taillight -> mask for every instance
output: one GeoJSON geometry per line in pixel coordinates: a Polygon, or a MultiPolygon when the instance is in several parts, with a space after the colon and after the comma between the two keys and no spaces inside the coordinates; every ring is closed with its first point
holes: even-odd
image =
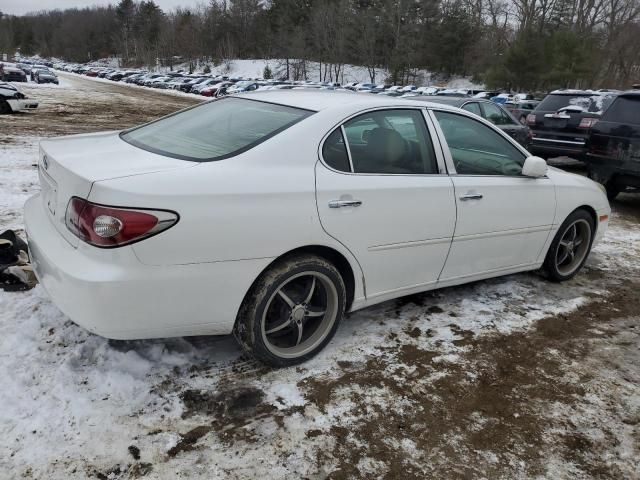
{"type": "Polygon", "coordinates": [[[579,128],[589,129],[596,125],[599,119],[595,118],[583,118],[579,124],[579,128]]]}
{"type": "Polygon", "coordinates": [[[526,118],[526,121],[528,125],[535,125],[536,123],[536,115],[534,114],[528,114],[526,118]]]}
{"type": "Polygon", "coordinates": [[[177,222],[179,217],[176,213],[162,210],[140,209],[104,206],[93,203],[78,197],[72,197],[67,207],[65,218],[66,226],[71,232],[82,240],[92,245],[100,247],[118,247],[133,243],[161,232],[171,227],[177,222]]]}

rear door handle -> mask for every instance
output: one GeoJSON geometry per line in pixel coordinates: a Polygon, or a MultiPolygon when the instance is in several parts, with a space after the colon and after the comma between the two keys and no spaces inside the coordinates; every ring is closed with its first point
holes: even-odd
{"type": "Polygon", "coordinates": [[[328,202],[329,208],[355,207],[359,207],[358,206],[362,205],[362,201],[356,200],[333,200],[328,202]]]}
{"type": "Polygon", "coordinates": [[[483,198],[483,195],[479,193],[468,193],[460,197],[460,200],[464,201],[473,200],[478,200],[483,198]]]}

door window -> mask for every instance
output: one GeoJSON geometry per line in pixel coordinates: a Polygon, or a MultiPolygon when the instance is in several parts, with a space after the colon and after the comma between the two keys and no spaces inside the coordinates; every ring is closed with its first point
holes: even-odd
{"type": "Polygon", "coordinates": [[[477,121],[465,116],[441,111],[434,111],[435,115],[443,132],[451,154],[457,173],[463,175],[521,175],[522,167],[526,157],[521,151],[500,135],[489,127],[477,121]]]}
{"type": "Polygon", "coordinates": [[[476,102],[472,102],[466,104],[462,106],[462,109],[470,112],[475,114],[479,116],[482,116],[479,104],[476,102]]]}
{"type": "Polygon", "coordinates": [[[431,139],[421,110],[397,110],[382,110],[365,113],[345,123],[344,128],[354,173],[405,174],[438,174],[437,163],[431,139]]]}
{"type": "Polygon", "coordinates": [[[495,125],[511,125],[514,123],[510,117],[499,107],[491,103],[484,103],[483,106],[486,119],[495,125]]]}

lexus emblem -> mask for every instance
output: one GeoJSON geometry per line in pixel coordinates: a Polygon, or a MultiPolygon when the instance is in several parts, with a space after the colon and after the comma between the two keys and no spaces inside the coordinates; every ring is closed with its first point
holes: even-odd
{"type": "Polygon", "coordinates": [[[47,155],[44,155],[43,158],[42,163],[45,170],[47,170],[49,165],[48,163],[48,159],[47,155]]]}

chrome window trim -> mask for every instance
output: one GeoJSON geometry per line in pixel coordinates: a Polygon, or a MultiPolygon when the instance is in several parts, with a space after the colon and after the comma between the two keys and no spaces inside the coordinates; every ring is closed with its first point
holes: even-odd
{"type": "Polygon", "coordinates": [[[344,128],[344,124],[341,124],[340,127],[341,133],[347,154],[350,168],[350,173],[355,173],[350,147],[348,143],[346,133],[344,128]]]}
{"type": "Polygon", "coordinates": [[[439,175],[445,175],[449,172],[447,172],[443,149],[441,144],[436,130],[432,120],[428,113],[428,109],[425,107],[421,109],[423,114],[423,118],[427,127],[430,137],[436,159],[439,175]]]}

